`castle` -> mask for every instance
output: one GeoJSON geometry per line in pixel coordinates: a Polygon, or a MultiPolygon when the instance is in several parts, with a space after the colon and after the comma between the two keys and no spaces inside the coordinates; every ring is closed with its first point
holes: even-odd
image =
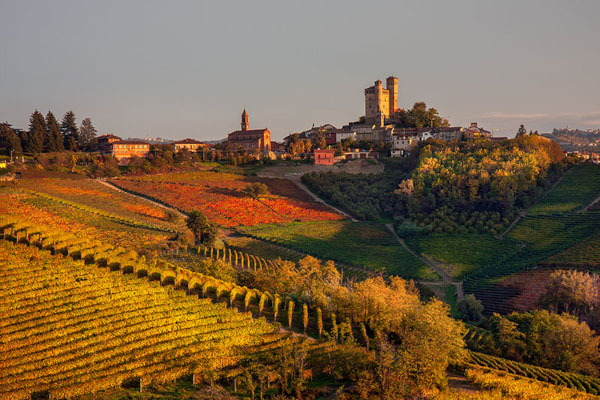
{"type": "Polygon", "coordinates": [[[378,126],[383,126],[386,118],[390,118],[398,108],[398,78],[391,76],[386,79],[386,89],[384,89],[380,80],[375,81],[375,85],[365,89],[365,122],[369,124],[375,124],[378,126]]]}

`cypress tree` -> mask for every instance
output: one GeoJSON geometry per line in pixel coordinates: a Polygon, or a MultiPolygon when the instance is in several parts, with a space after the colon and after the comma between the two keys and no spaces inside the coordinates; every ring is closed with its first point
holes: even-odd
{"type": "Polygon", "coordinates": [[[273,301],[273,310],[274,314],[273,321],[276,322],[277,320],[278,315],[281,301],[281,299],[279,295],[275,294],[273,301]]]}
{"type": "Polygon", "coordinates": [[[303,323],[304,333],[306,334],[308,324],[309,320],[308,315],[308,307],[305,302],[303,305],[303,323]]]}
{"type": "Polygon", "coordinates": [[[338,327],[336,319],[336,315],[332,313],[331,316],[332,327],[331,331],[331,335],[332,339],[336,342],[338,341],[338,327]]]}
{"type": "Polygon", "coordinates": [[[51,111],[48,111],[46,118],[46,133],[44,143],[44,150],[48,152],[52,152],[63,151],[64,147],[63,143],[62,136],[59,125],[55,117],[51,111]]]}
{"type": "Polygon", "coordinates": [[[97,131],[93,125],[90,118],[84,118],[79,129],[79,140],[78,144],[80,149],[84,150],[89,151],[96,147],[97,141],[96,137],[97,131]]]}
{"type": "Polygon", "coordinates": [[[321,338],[323,330],[322,309],[321,311],[321,307],[317,308],[317,322],[318,332],[319,338],[321,338]]]}
{"type": "Polygon", "coordinates": [[[25,151],[32,153],[41,153],[44,149],[44,139],[46,135],[46,126],[44,118],[42,114],[36,109],[32,114],[30,118],[30,123],[25,145],[25,151]]]}
{"type": "Polygon", "coordinates": [[[68,111],[63,117],[61,124],[61,131],[65,150],[78,151],[79,136],[79,132],[76,123],[75,115],[72,111],[68,111]]]}
{"type": "Polygon", "coordinates": [[[0,123],[0,150],[4,152],[5,154],[10,155],[12,150],[14,156],[22,154],[22,149],[20,139],[13,129],[12,129],[10,124],[6,123],[0,123]]]}
{"type": "Polygon", "coordinates": [[[369,338],[368,336],[364,322],[361,322],[360,327],[361,333],[363,337],[363,340],[368,351],[370,348],[369,338]]]}
{"type": "Polygon", "coordinates": [[[290,329],[292,328],[293,316],[294,305],[295,305],[294,301],[290,300],[288,304],[288,325],[290,329]]]}

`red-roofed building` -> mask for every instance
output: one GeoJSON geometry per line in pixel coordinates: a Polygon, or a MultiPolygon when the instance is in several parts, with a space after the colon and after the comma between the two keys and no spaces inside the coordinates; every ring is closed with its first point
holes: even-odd
{"type": "Polygon", "coordinates": [[[112,150],[110,144],[117,141],[121,140],[121,138],[112,134],[106,134],[97,137],[98,146],[98,150],[102,153],[108,153],[112,150]]]}
{"type": "Polygon", "coordinates": [[[128,164],[131,158],[135,156],[145,158],[149,155],[149,149],[150,145],[146,142],[135,140],[121,140],[110,143],[111,149],[111,154],[118,160],[120,164],[124,165],[128,164]]]}
{"type": "Polygon", "coordinates": [[[207,146],[205,143],[192,139],[188,138],[187,139],[181,140],[173,143],[175,151],[178,152],[184,149],[186,149],[191,152],[197,152],[198,150],[203,148],[207,146]]]}
{"type": "Polygon", "coordinates": [[[239,148],[240,147],[247,151],[253,151],[257,150],[261,152],[271,152],[271,139],[270,132],[267,128],[261,129],[249,130],[248,115],[245,109],[242,114],[241,130],[232,132],[228,136],[228,141],[233,149],[239,148]]]}
{"type": "Polygon", "coordinates": [[[331,149],[325,149],[321,150],[317,148],[314,152],[315,165],[334,165],[335,157],[335,150],[331,149]]]}

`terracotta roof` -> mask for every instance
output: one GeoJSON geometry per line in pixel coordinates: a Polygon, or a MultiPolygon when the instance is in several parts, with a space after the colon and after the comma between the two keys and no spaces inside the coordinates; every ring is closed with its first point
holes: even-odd
{"type": "Polygon", "coordinates": [[[147,142],[135,140],[120,140],[118,141],[110,143],[114,145],[117,144],[130,144],[134,145],[139,144],[149,145],[147,142]]]}
{"type": "Polygon", "coordinates": [[[104,138],[111,139],[121,139],[121,138],[112,134],[103,134],[105,135],[98,136],[98,139],[104,138]]]}
{"type": "Polygon", "coordinates": [[[331,154],[335,153],[335,150],[333,149],[316,149],[315,148],[314,153],[327,153],[331,154]]]}
{"type": "Polygon", "coordinates": [[[182,140],[174,142],[174,144],[205,144],[205,143],[198,141],[194,139],[187,138],[182,140]]]}
{"type": "Polygon", "coordinates": [[[271,141],[271,150],[276,151],[276,150],[280,150],[284,148],[284,144],[273,141],[271,141]]]}
{"type": "Polygon", "coordinates": [[[266,128],[264,129],[258,129],[243,131],[237,131],[231,132],[228,136],[231,138],[235,139],[236,136],[245,135],[254,135],[252,134],[258,135],[262,135],[266,132],[270,132],[266,128]]]}

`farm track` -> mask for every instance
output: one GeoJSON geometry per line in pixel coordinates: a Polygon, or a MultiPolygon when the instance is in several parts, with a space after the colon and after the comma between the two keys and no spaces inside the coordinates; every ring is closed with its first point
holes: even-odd
{"type": "Polygon", "coordinates": [[[600,202],[600,194],[599,196],[595,198],[592,202],[583,208],[579,210],[575,211],[578,213],[582,213],[586,212],[593,206],[597,203],[600,202]]]}
{"type": "MultiPolygon", "coordinates": [[[[285,177],[281,179],[286,179],[295,184],[299,188],[305,192],[316,202],[322,204],[339,213],[346,216],[354,222],[360,222],[349,214],[327,203],[322,199],[314,193],[297,178],[285,177]]],[[[260,173],[256,176],[267,178],[272,178],[272,176],[268,174],[262,175],[262,177],[260,173]]]]}
{"type": "MultiPolygon", "coordinates": [[[[505,235],[509,233],[512,229],[521,219],[526,217],[527,215],[527,210],[523,210],[515,219],[504,232],[497,237],[500,237],[498,238],[503,240],[505,235]]],[[[531,204],[530,208],[532,207],[544,198],[556,188],[557,185],[561,183],[564,177],[564,175],[558,179],[558,180],[545,194],[532,205],[531,204]]]]}
{"type": "Polygon", "coordinates": [[[442,277],[442,282],[436,282],[420,281],[421,284],[432,286],[440,286],[451,285],[455,287],[456,295],[458,301],[464,297],[463,285],[463,281],[455,281],[452,277],[441,265],[441,263],[419,255],[408,246],[406,244],[404,240],[398,236],[394,229],[392,224],[385,224],[386,228],[394,235],[400,245],[413,255],[418,258],[442,277]]]}
{"type": "Polygon", "coordinates": [[[171,211],[176,213],[185,219],[188,215],[184,213],[177,209],[155,201],[149,199],[143,196],[137,195],[127,191],[123,190],[115,185],[101,179],[96,179],[97,181],[105,186],[122,193],[132,196],[140,198],[152,204],[171,211]]]}

